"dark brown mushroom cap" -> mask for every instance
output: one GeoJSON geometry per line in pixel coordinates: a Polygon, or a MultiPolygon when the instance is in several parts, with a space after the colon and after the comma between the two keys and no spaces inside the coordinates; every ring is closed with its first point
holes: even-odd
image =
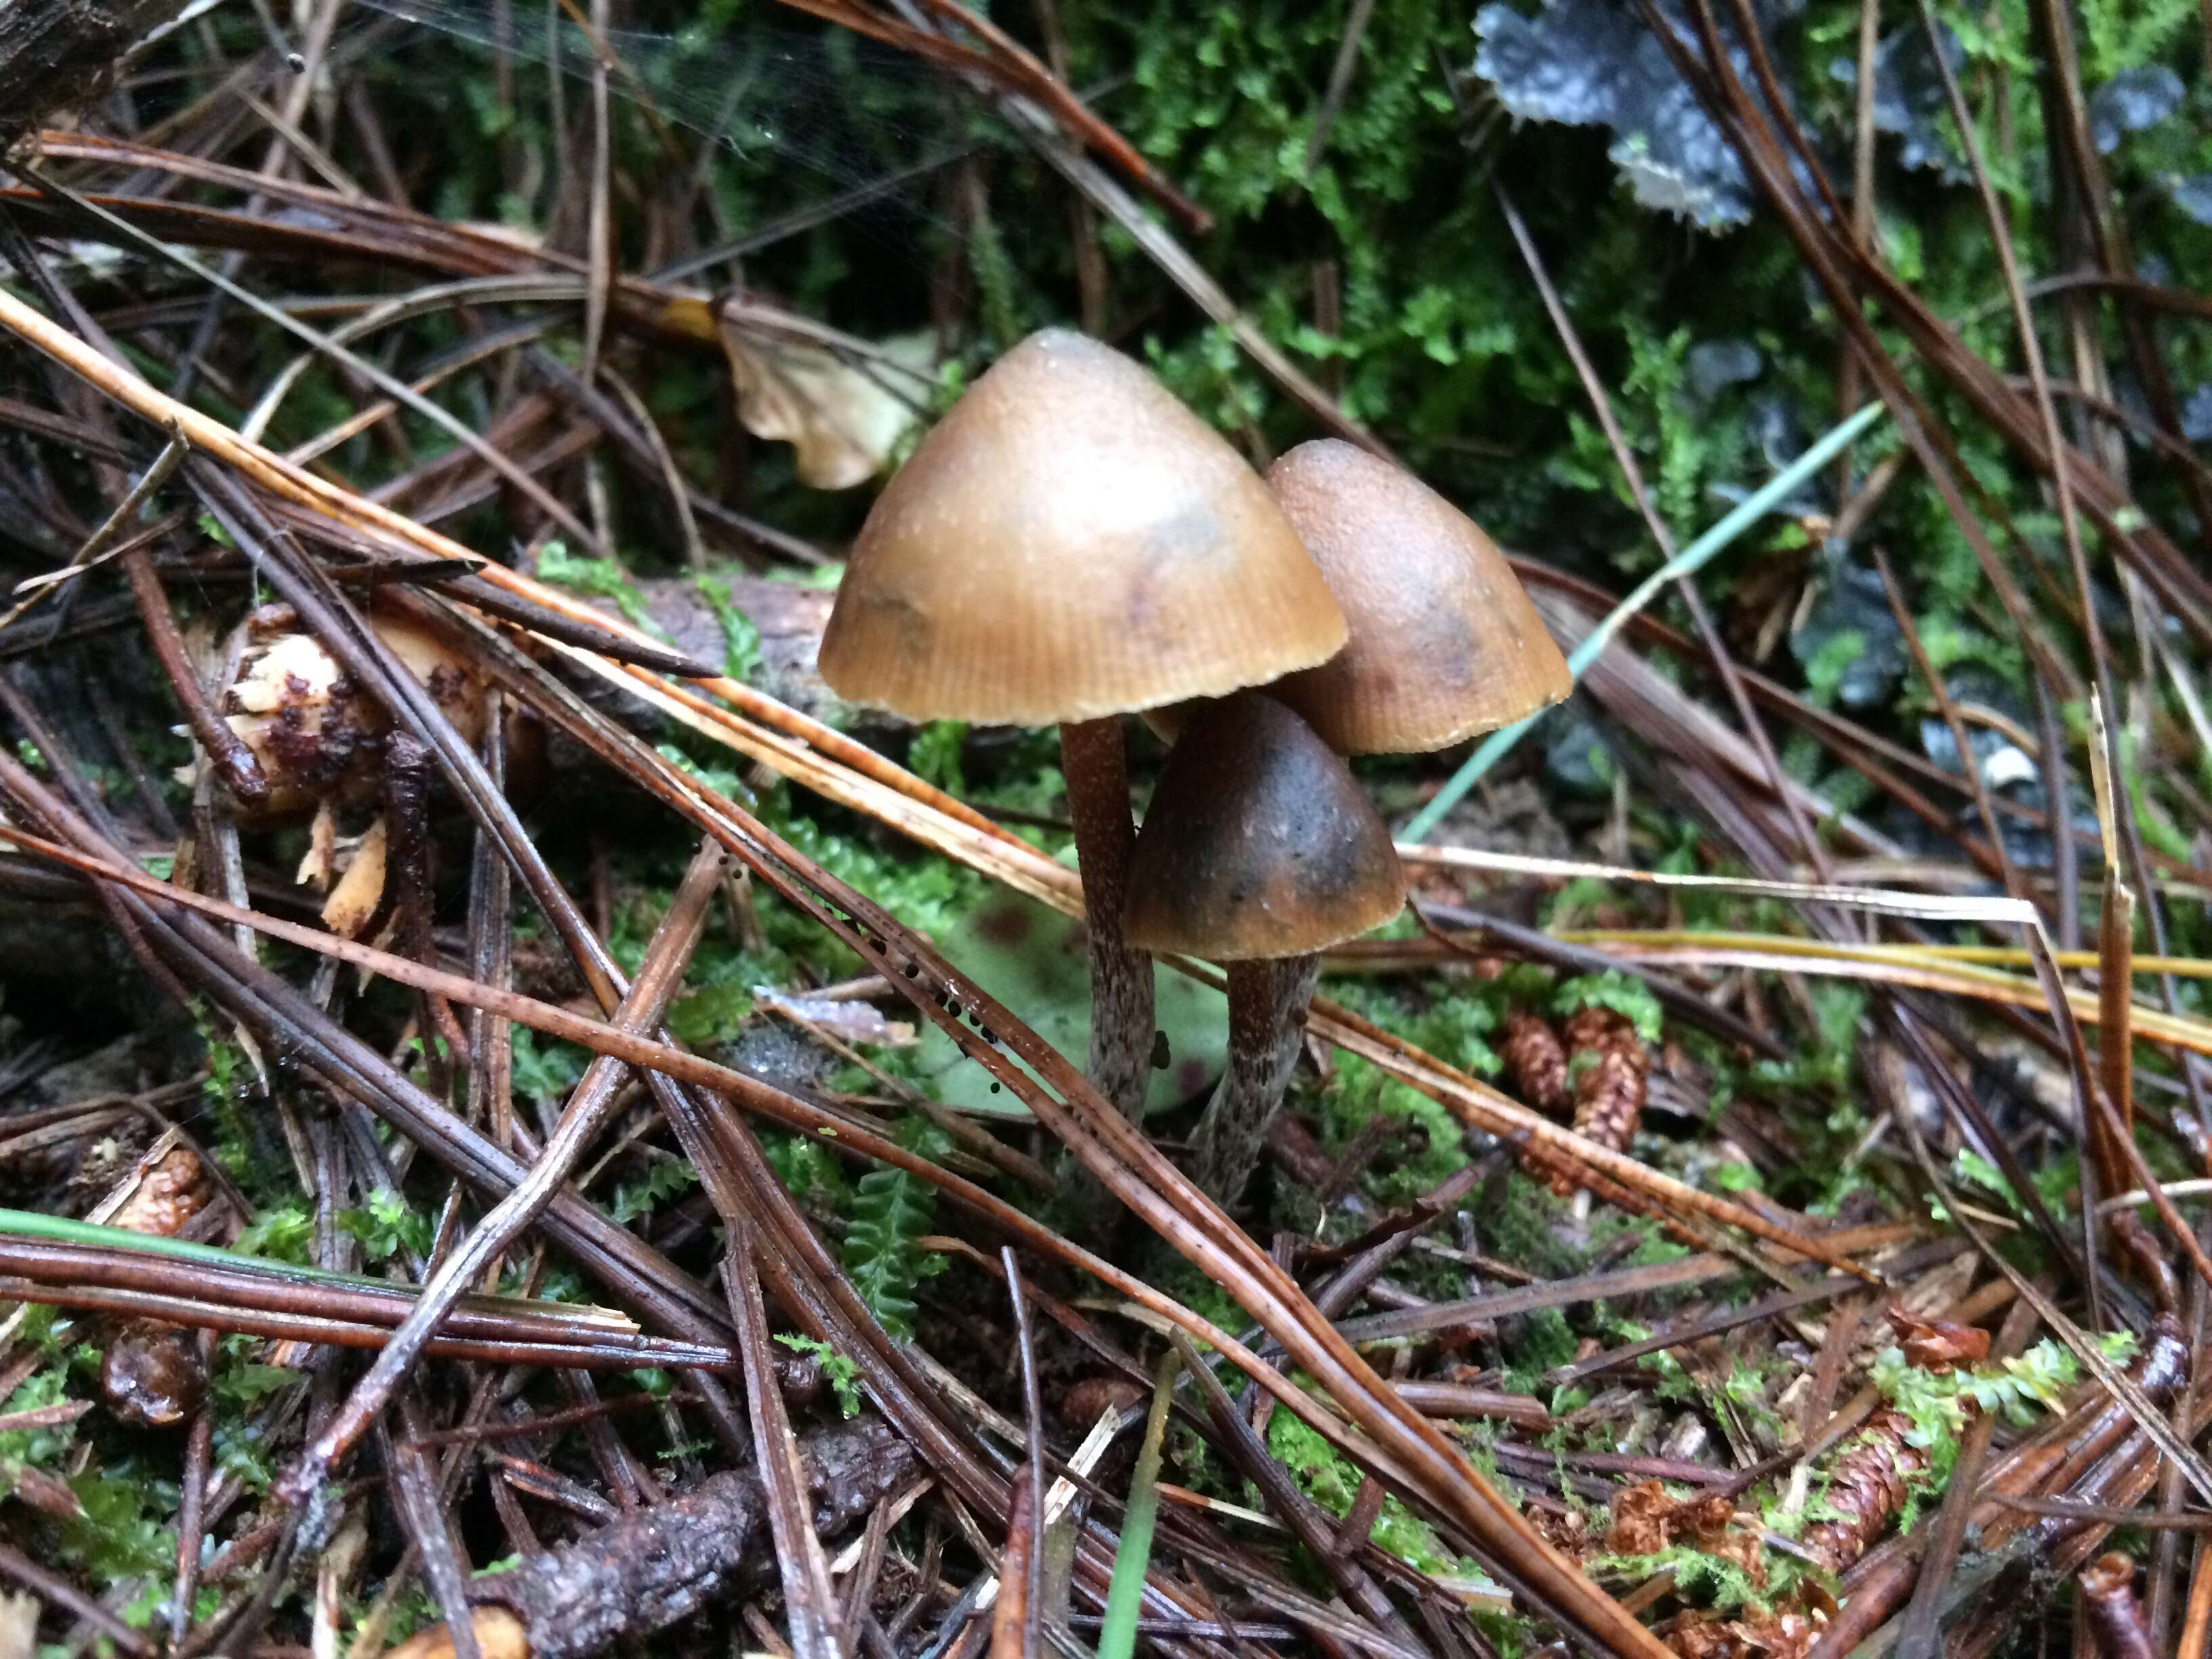
{"type": "Polygon", "coordinates": [[[1267,472],[1267,483],[1322,570],[1346,617],[1351,633],[1346,649],[1319,666],[1292,674],[1269,688],[1341,753],[1425,752],[1510,724],[1569,695],[1573,683],[1564,658],[1498,547],[1470,519],[1405,471],[1346,442],[1326,439],[1306,442],[1280,457],[1267,472]]]}
{"type": "Polygon", "coordinates": [[[1222,695],[1324,660],[1345,641],[1345,622],[1320,573],[1263,483],[1227,443],[1131,360],[1078,333],[1052,329],[1033,336],[1004,356],[957,402],[884,490],[855,544],[818,656],[822,676],[842,696],[913,717],[1036,724],[1097,718],[1194,696],[1222,695]]]}
{"type": "Polygon", "coordinates": [[[1192,714],[1165,764],[1133,854],[1124,921],[1129,941],[1143,950],[1224,961],[1291,957],[1310,953],[1364,933],[1398,913],[1405,896],[1401,869],[1387,829],[1340,757],[1297,716],[1267,695],[1248,693],[1200,706],[1192,714]]]}

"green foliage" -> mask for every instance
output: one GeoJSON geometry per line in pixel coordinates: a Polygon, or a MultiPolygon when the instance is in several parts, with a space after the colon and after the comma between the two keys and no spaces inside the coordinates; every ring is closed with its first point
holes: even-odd
{"type": "Polygon", "coordinates": [[[818,1138],[811,1135],[772,1133],[763,1136],[763,1149],[770,1165],[787,1190],[801,1202],[836,1210],[849,1201],[850,1188],[838,1158],[818,1138]]]}
{"type": "MultiPolygon", "coordinates": [[[[733,769],[714,758],[702,759],[690,754],[674,743],[665,742],[654,745],[656,753],[682,773],[727,799],[746,805],[753,802],[755,794],[733,769]]],[[[728,751],[713,750],[713,754],[726,760],[728,751]]]]}
{"type": "MultiPolygon", "coordinates": [[[[1269,1416],[1267,1437],[1269,1451],[1292,1473],[1304,1493],[1340,1519],[1348,1512],[1361,1485],[1361,1471],[1338,1455],[1321,1435],[1288,1411],[1279,1408],[1269,1416]]],[[[1441,1576],[1458,1576],[1472,1571],[1472,1564],[1451,1554],[1432,1528],[1411,1512],[1394,1496],[1387,1498],[1370,1535],[1371,1541],[1421,1571],[1441,1576]]]]}
{"type": "Polygon", "coordinates": [[[760,814],[770,826],[836,877],[868,895],[908,925],[939,938],[949,933],[966,912],[993,889],[986,878],[944,858],[893,855],[827,828],[813,818],[792,811],[781,791],[761,802],[760,814]]]}
{"type": "Polygon", "coordinates": [[[631,625],[658,636],[662,632],[651,618],[643,597],[628,574],[613,559],[580,557],[571,555],[562,543],[550,541],[539,552],[536,574],[540,580],[586,595],[611,599],[631,625]]]}
{"type": "Polygon", "coordinates": [[[210,1378],[210,1385],[217,1398],[228,1405],[242,1407],[250,1406],[261,1398],[305,1380],[301,1372],[287,1368],[246,1360],[239,1352],[227,1352],[228,1342],[219,1349],[219,1362],[210,1378]]]}
{"type": "Polygon", "coordinates": [[[822,1362],[825,1376],[837,1400],[843,1416],[849,1419],[857,1414],[862,1403],[856,1380],[857,1370],[852,1359],[835,1351],[826,1341],[789,1333],[779,1333],[775,1339],[779,1343],[799,1352],[813,1355],[822,1362]]]}
{"type": "Polygon", "coordinates": [[[1955,1182],[1978,1186],[1998,1197],[2008,1210],[2016,1214],[2022,1212],[2021,1198],[1998,1167],[1970,1148],[1961,1146],[1954,1157],[1951,1173],[1955,1182]]]}
{"type": "Polygon", "coordinates": [[[729,582],[701,572],[694,577],[695,586],[714,615],[725,635],[725,672],[732,679],[749,683],[759,674],[762,667],[761,640],[757,627],[736,603],[729,582]]]}
{"type": "MultiPolygon", "coordinates": [[[[1327,1145],[1336,1150],[1361,1133],[1377,1115],[1406,1118],[1422,1127],[1428,1142],[1425,1154],[1403,1161],[1374,1184],[1375,1196],[1385,1202],[1403,1202],[1445,1178],[1465,1163],[1461,1127],[1444,1107],[1355,1055],[1340,1055],[1335,1076],[1322,1093],[1327,1145]]],[[[1507,997],[1499,982],[1458,982],[1438,977],[1426,982],[1430,1000],[1415,1012],[1373,982],[1348,978],[1329,981],[1326,992],[1343,1005],[1455,1067],[1480,1075],[1495,1074],[1501,1063],[1486,1039],[1500,1021],[1507,997]]]]}
{"type": "Polygon", "coordinates": [[[1802,665],[1808,698],[1819,707],[1832,708],[1836,704],[1838,690],[1849,670],[1864,654],[1868,644],[1865,635],[1856,629],[1844,629],[1827,637],[1802,665]]]}
{"type": "MultiPolygon", "coordinates": [[[[1533,1312],[1519,1321],[1519,1335],[1504,1374],[1503,1385],[1508,1392],[1534,1395],[1541,1392],[1546,1374],[1573,1360],[1579,1341],[1563,1310],[1547,1307],[1533,1312]]],[[[1536,1196],[1536,1183],[1528,1182],[1529,1196],[1536,1196]]]]}
{"type": "Polygon", "coordinates": [[[242,1255],[300,1266],[310,1265],[314,1237],[314,1218],[307,1208],[295,1204],[264,1209],[243,1230],[230,1248],[242,1255]]]}
{"type": "Polygon", "coordinates": [[[583,1048],[555,1038],[544,1037],[523,1026],[512,1027],[510,1070],[512,1088],[516,1096],[538,1102],[563,1099],[580,1079],[591,1056],[583,1048]]]}
{"type": "Polygon", "coordinates": [[[225,1170],[252,1194],[263,1188],[268,1173],[256,1151],[256,1139],[246,1110],[245,1093],[253,1086],[254,1073],[250,1056],[204,1005],[195,1004],[191,1013],[204,1050],[206,1074],[201,1084],[202,1099],[216,1129],[210,1148],[225,1170]]]}
{"type": "Polygon", "coordinates": [[[1619,971],[1609,970],[1600,974],[1570,978],[1560,984],[1553,998],[1553,1012],[1565,1017],[1587,1007],[1604,1007],[1631,1021],[1642,1041],[1655,1042],[1662,1040],[1663,1018],[1661,1005],[1644,982],[1619,971]]]}
{"type": "Polygon", "coordinates": [[[433,1226],[430,1216],[410,1209],[401,1194],[392,1192],[371,1192],[365,1207],[342,1209],[336,1217],[339,1226],[361,1243],[366,1258],[372,1262],[383,1262],[405,1252],[425,1256],[430,1247],[433,1226]]]}
{"type": "MultiPolygon", "coordinates": [[[[57,1427],[20,1429],[0,1433],[0,1482],[11,1490],[24,1467],[57,1473],[63,1457],[76,1443],[76,1425],[65,1425],[57,1427]]],[[[65,1358],[33,1371],[8,1398],[0,1409],[11,1413],[58,1404],[69,1398],[70,1364],[65,1358]]]]}
{"type": "Polygon", "coordinates": [[[75,1475],[67,1481],[83,1511],[80,1516],[58,1523],[58,1553],[63,1561],[99,1583],[123,1580],[143,1575],[160,1575],[165,1587],[175,1565],[175,1538],[164,1522],[174,1510],[177,1494],[173,1483],[130,1459],[112,1461],[101,1473],[75,1475]]]}
{"type": "MultiPolygon", "coordinates": [[[[2066,1395],[2081,1379],[2081,1367],[2073,1352],[2047,1339],[2020,1355],[1975,1368],[1933,1372],[1909,1364],[1900,1348],[1887,1347],[1876,1356],[1871,1380],[1911,1425],[1907,1440],[1930,1453],[1931,1462],[1924,1486],[1939,1489],[1957,1456],[1957,1437],[1966,1426],[1970,1407],[1996,1414],[2016,1427],[2032,1426],[2041,1413],[2062,1411],[2066,1395]]],[[[2106,1357],[2116,1361],[2126,1358],[2134,1340],[2122,1332],[2101,1339],[2106,1357]]]]}
{"type": "Polygon", "coordinates": [[[907,766],[923,780],[956,796],[966,793],[962,769],[962,751],[969,729],[966,721],[938,720],[917,729],[909,745],[907,766]]]}
{"type": "MultiPolygon", "coordinates": [[[[843,1266],[866,1304],[892,1336],[911,1338],[916,1306],[911,1292],[921,1279],[944,1270],[944,1257],[920,1248],[917,1240],[932,1230],[936,1212],[936,1189],[904,1170],[880,1167],[866,1172],[855,1185],[841,1255],[843,1266]]],[[[901,1143],[932,1157],[943,1156],[950,1143],[927,1120],[908,1119],[896,1133],[901,1143]]]]}
{"type": "Polygon", "coordinates": [[[1688,1604],[1723,1614],[1763,1613],[1788,1601],[1803,1580],[1814,1574],[1810,1566],[1778,1551],[1763,1553],[1764,1583],[1755,1579],[1739,1563],[1687,1544],[1678,1544],[1652,1553],[1633,1556],[1601,1553],[1587,1559],[1584,1570],[1638,1582],[1663,1572],[1674,1575],[1676,1591],[1688,1604]]]}
{"type": "Polygon", "coordinates": [[[692,1165],[677,1158],[651,1158],[641,1177],[617,1184],[609,1209],[614,1221],[625,1224],[638,1217],[653,1213],[664,1201],[697,1185],[698,1176],[692,1165]]]}
{"type": "MultiPolygon", "coordinates": [[[[685,980],[685,994],[672,1005],[668,1016],[669,1027],[684,1042],[700,1047],[732,1042],[754,1012],[757,988],[789,984],[793,977],[793,964],[784,953],[771,945],[756,951],[741,946],[717,928],[702,937],[685,980]]],[[[787,914],[779,903],[773,908],[756,906],[768,915],[787,914]]]]}
{"type": "Polygon", "coordinates": [[[2202,13],[2193,0],[2081,0],[2079,11],[2085,82],[2092,88],[2126,70],[2154,62],[2170,52],[2202,13]]]}

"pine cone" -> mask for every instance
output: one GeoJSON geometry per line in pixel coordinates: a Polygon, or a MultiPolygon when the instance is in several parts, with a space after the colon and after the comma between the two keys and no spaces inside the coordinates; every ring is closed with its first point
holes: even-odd
{"type": "Polygon", "coordinates": [[[1907,1442],[1908,1420],[1896,1411],[1886,1409],[1873,1416],[1863,1437],[1835,1463],[1824,1499],[1840,1518],[1819,1522],[1808,1528],[1802,1542],[1835,1572],[1842,1573],[1867,1553],[1905,1504],[1909,1480],[1929,1468],[1929,1453],[1907,1442]]]}
{"type": "Polygon", "coordinates": [[[1508,1015],[1503,1054],[1508,1073],[1523,1101],[1535,1109],[1556,1115],[1565,1110],[1569,1098],[1566,1053],[1551,1024],[1540,1017],[1519,1011],[1508,1015]]]}
{"type": "Polygon", "coordinates": [[[1563,1029],[1565,1041],[1571,1052],[1619,1047],[1632,1053],[1638,1069],[1648,1073],[1650,1061],[1632,1021],[1614,1010],[1599,1006],[1589,1006],[1578,1010],[1565,1020],[1563,1029]]]}
{"type": "MultiPolygon", "coordinates": [[[[1631,1021],[1611,1010],[1589,1006],[1573,1014],[1565,1025],[1566,1042],[1579,1060],[1574,1077],[1575,1112],[1572,1124],[1577,1133],[1612,1151],[1625,1152],[1632,1143],[1647,1095],[1650,1059],[1631,1021]]],[[[1562,1175],[1554,1176],[1553,1189],[1562,1194],[1573,1190],[1573,1183],[1562,1175]]]]}

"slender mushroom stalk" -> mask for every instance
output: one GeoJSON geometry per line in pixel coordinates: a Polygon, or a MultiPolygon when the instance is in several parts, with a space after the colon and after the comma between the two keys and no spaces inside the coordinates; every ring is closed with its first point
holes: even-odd
{"type": "Polygon", "coordinates": [[[1231,1037],[1225,1076],[1204,1112],[1196,1135],[1194,1178],[1224,1203],[1234,1202],[1249,1180],[1295,1063],[1303,1015],[1314,991],[1321,950],[1367,931],[1397,913],[1405,900],[1402,874],[1387,830],[1343,763],[1301,719],[1266,695],[1245,693],[1192,709],[1164,768],[1132,859],[1127,919],[1130,939],[1146,951],[1202,957],[1226,965],[1231,1037]]]}
{"type": "Polygon", "coordinates": [[[1148,957],[1127,944],[1120,924],[1135,830],[1130,814],[1126,749],[1119,720],[1110,719],[1065,722],[1059,727],[1062,763],[1086,908],[1092,1016],[1089,1040],[1088,1073],[1103,1094],[1133,1118],[1138,1115],[1147,1089],[1154,1024],[1153,967],[1148,957]]]}
{"type": "Polygon", "coordinates": [[[1203,1114],[1192,1143],[1199,1180],[1225,1203],[1234,1201],[1260,1161],[1267,1130],[1287,1091],[1298,1053],[1304,1015],[1318,981],[1320,956],[1313,953],[1277,960],[1232,961],[1224,964],[1230,1014],[1227,1064],[1222,1081],[1203,1114]]]}
{"type": "Polygon", "coordinates": [[[1152,965],[1121,935],[1122,872],[1133,839],[1120,716],[1185,698],[1218,696],[1324,660],[1344,643],[1345,623],[1317,569],[1261,481],[1227,443],[1130,360],[1077,333],[1046,330],[1010,351],[967,391],[886,487],[854,544],[818,657],[823,677],[842,696],[916,719],[1058,726],[1089,916],[1093,983],[1091,1073],[1103,1093],[1133,1120],[1142,1112],[1153,1042],[1152,965]]]}

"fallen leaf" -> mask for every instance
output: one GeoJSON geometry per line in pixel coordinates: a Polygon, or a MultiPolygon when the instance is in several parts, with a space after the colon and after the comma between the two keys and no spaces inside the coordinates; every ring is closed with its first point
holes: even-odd
{"type": "Polygon", "coordinates": [[[917,420],[917,395],[933,378],[938,355],[933,334],[900,336],[881,343],[884,363],[854,363],[821,346],[761,339],[723,321],[720,331],[737,396],[738,420],[756,436],[793,444],[795,469],[800,482],[821,489],[844,489],[863,483],[883,469],[898,442],[917,420]]]}

